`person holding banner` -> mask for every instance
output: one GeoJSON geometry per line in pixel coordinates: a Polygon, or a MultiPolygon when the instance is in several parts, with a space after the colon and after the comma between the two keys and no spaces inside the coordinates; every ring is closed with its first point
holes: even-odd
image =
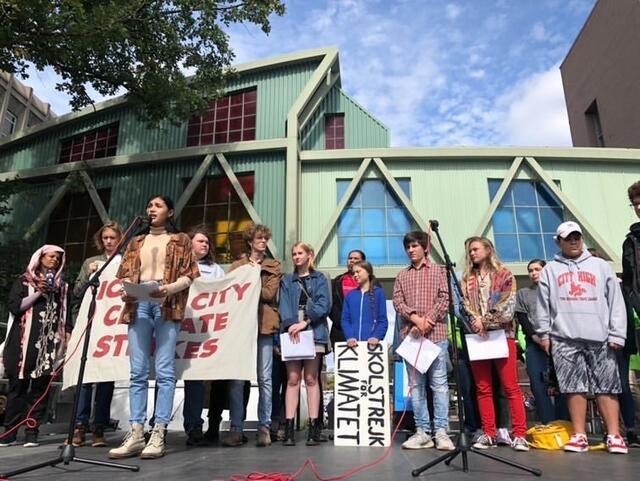
{"type": "Polygon", "coordinates": [[[65,263],[65,253],[62,248],[54,245],[44,245],[33,254],[25,272],[12,284],[7,305],[10,314],[6,339],[1,353],[6,375],[9,381],[5,419],[5,432],[0,437],[0,447],[17,445],[17,427],[37,401],[40,400],[30,416],[36,421],[35,426],[26,426],[24,447],[38,447],[38,426],[46,411],[48,395],[40,399],[47,390],[54,371],[64,359],[64,353],[67,337],[71,330],[69,310],[69,291],[67,283],[62,279],[65,263]]]}
{"type": "MultiPolygon", "coordinates": [[[[184,383],[184,400],[183,409],[184,429],[187,435],[186,445],[191,446],[201,446],[206,445],[202,430],[203,422],[201,415],[204,403],[204,381],[198,380],[186,380],[184,383]]],[[[201,277],[207,279],[214,279],[223,277],[225,274],[222,268],[215,262],[213,253],[211,248],[212,244],[208,231],[202,227],[197,227],[189,232],[193,256],[198,263],[198,267],[201,277]]]]}
{"type": "Polygon", "coordinates": [[[516,301],[516,282],[514,276],[500,261],[490,240],[483,237],[471,237],[465,241],[466,265],[462,280],[463,301],[472,318],[471,327],[474,332],[483,338],[488,337],[488,330],[505,330],[508,353],[506,358],[494,359],[472,360],[470,364],[476,386],[477,397],[483,433],[472,446],[478,449],[486,449],[496,447],[496,426],[493,393],[493,376],[492,372],[494,364],[504,389],[509,405],[512,422],[513,438],[511,446],[515,451],[530,451],[525,437],[527,428],[525,407],[517,376],[517,355],[515,339],[514,316],[516,301]]]}
{"type": "MultiPolygon", "coordinates": [[[[94,235],[94,244],[100,254],[86,259],[83,263],[76,279],[73,290],[74,303],[73,310],[73,318],[76,318],[83,299],[80,297],[91,275],[109,258],[115,254],[120,257],[115,251],[122,236],[122,230],[116,222],[107,222],[94,235]]],[[[106,441],[104,435],[104,429],[110,422],[110,408],[114,390],[114,382],[95,383],[95,404],[92,431],[92,447],[106,447],[106,441]]],[[[73,435],[72,444],[77,447],[85,445],[85,437],[89,424],[92,408],[93,383],[82,384],[76,419],[76,427],[73,435]]],[[[119,258],[112,262],[119,262],[119,258]]]]}
{"type": "Polygon", "coordinates": [[[175,359],[176,343],[188,297],[188,289],[193,279],[200,276],[197,263],[193,257],[191,242],[188,235],[178,232],[173,221],[174,209],[173,201],[166,196],[154,195],[147,203],[146,212],[150,219],[149,226],[129,243],[116,277],[134,284],[156,281],[160,286],[149,295],[158,301],[139,301],[122,290],[121,297],[125,303],[119,322],[128,324],[128,342],[130,365],[130,380],[129,397],[131,429],[120,446],[109,451],[109,457],[115,459],[139,455],[144,459],[160,458],[165,452],[165,431],[171,418],[175,389],[175,359]],[[158,388],[155,423],[149,441],[145,444],[144,431],[147,410],[148,384],[152,342],[155,337],[154,357],[156,381],[158,388]]]}
{"type": "Polygon", "coordinates": [[[287,385],[285,397],[285,413],[286,421],[284,446],[295,446],[294,419],[298,404],[301,377],[303,368],[307,393],[309,416],[310,417],[306,445],[313,446],[320,444],[322,424],[319,418],[320,392],[318,381],[320,357],[316,354],[326,354],[328,350],[329,337],[327,316],[331,308],[329,282],[323,273],[315,269],[314,262],[315,253],[311,246],[303,242],[297,242],[292,248],[292,257],[295,268],[294,273],[285,275],[280,284],[280,293],[279,308],[281,319],[281,332],[288,334],[294,344],[299,342],[300,333],[312,329],[315,346],[316,356],[311,359],[285,361],[287,376],[287,385]]]}
{"type": "MultiPolygon", "coordinates": [[[[266,257],[268,241],[271,237],[271,231],[268,226],[252,223],[243,230],[243,238],[247,246],[248,256],[236,260],[231,266],[231,271],[245,265],[250,264],[260,269],[261,277],[261,290],[260,301],[258,305],[258,338],[257,375],[259,392],[258,409],[258,422],[256,438],[256,446],[263,447],[271,445],[270,428],[271,424],[272,394],[273,340],[273,335],[279,332],[280,324],[277,304],[277,297],[282,275],[280,261],[266,257]]],[[[231,425],[229,434],[223,442],[225,446],[235,447],[243,445],[242,433],[244,416],[244,392],[245,380],[232,380],[229,384],[230,410],[231,425]]]]}
{"type": "Polygon", "coordinates": [[[409,378],[409,384],[413,386],[411,397],[417,431],[402,445],[402,449],[422,449],[434,447],[434,442],[430,433],[430,421],[426,395],[426,383],[428,379],[433,395],[434,410],[433,415],[435,446],[438,450],[451,451],[455,448],[448,434],[449,389],[447,373],[448,351],[447,330],[448,290],[446,272],[443,267],[433,264],[428,257],[428,248],[429,238],[426,232],[414,231],[406,234],[403,240],[404,247],[411,264],[399,272],[394,284],[393,297],[394,308],[401,317],[400,338],[404,340],[409,335],[419,338],[423,336],[440,348],[439,354],[424,374],[414,367],[407,360],[406,365],[409,378]]]}
{"type": "Polygon", "coordinates": [[[358,341],[366,341],[371,345],[377,344],[384,339],[388,326],[385,295],[383,290],[375,284],[375,278],[372,265],[365,260],[354,263],[353,268],[353,275],[359,287],[349,293],[344,300],[342,315],[342,328],[348,347],[355,347],[358,341]]]}

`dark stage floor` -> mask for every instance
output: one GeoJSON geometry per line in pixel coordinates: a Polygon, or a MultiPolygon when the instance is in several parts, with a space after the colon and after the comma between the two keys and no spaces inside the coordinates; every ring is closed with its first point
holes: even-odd
{"type": "MultiPolygon", "coordinates": [[[[49,467],[17,476],[11,479],[37,480],[46,479],[72,481],[163,480],[228,480],[233,474],[248,474],[252,472],[294,472],[309,456],[316,464],[325,478],[339,475],[365,463],[371,462],[384,453],[380,448],[336,448],[330,443],[316,447],[304,447],[303,433],[298,433],[299,443],[294,447],[285,447],[278,443],[268,448],[256,448],[253,444],[253,434],[249,433],[250,443],[240,448],[209,447],[205,448],[186,448],[184,433],[172,432],[168,435],[169,450],[163,459],[145,461],[135,458],[122,461],[141,466],[138,473],[76,463],[67,466],[49,467]]],[[[539,468],[543,471],[543,478],[554,481],[621,480],[636,480],[640,474],[640,449],[631,450],[629,455],[611,455],[605,452],[574,454],[533,450],[529,453],[516,453],[505,446],[490,451],[501,456],[539,468]]],[[[441,464],[423,474],[419,479],[442,480],[495,481],[499,478],[507,480],[526,480],[537,479],[532,475],[488,460],[470,453],[470,473],[463,473],[459,456],[450,467],[441,464]]],[[[412,480],[411,470],[438,457],[441,453],[432,449],[416,451],[402,450],[397,440],[392,452],[382,463],[351,478],[355,481],[412,480]]],[[[41,435],[41,446],[37,448],[12,447],[0,449],[0,473],[57,457],[59,444],[64,437],[60,426],[57,434],[41,435]]],[[[106,460],[108,448],[83,447],[76,450],[76,456],[106,460]]],[[[107,435],[111,445],[117,445],[123,436],[121,432],[107,435]]],[[[307,471],[297,479],[313,480],[313,475],[307,471]]],[[[47,426],[45,430],[50,432],[56,426],[47,426]]]]}

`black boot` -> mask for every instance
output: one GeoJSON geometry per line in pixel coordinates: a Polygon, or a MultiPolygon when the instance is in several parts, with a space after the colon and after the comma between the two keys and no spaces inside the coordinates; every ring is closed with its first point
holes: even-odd
{"type": "Polygon", "coordinates": [[[286,419],[285,429],[285,433],[283,443],[283,445],[288,446],[295,446],[295,432],[294,419],[286,419]]]}
{"type": "Polygon", "coordinates": [[[217,444],[219,441],[219,434],[220,420],[216,421],[209,419],[209,425],[208,430],[204,433],[203,437],[205,441],[211,444],[217,444]]]}
{"type": "Polygon", "coordinates": [[[314,419],[310,419],[309,424],[306,445],[309,446],[314,446],[320,444],[321,425],[318,418],[314,419]]]}

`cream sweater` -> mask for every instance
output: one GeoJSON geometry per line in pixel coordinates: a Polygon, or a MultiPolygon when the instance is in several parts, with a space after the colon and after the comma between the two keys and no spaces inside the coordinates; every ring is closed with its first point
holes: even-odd
{"type": "MultiPolygon", "coordinates": [[[[150,232],[146,237],[140,251],[140,282],[151,281],[162,281],[163,277],[166,257],[166,248],[171,236],[163,227],[150,227],[150,232]]],[[[191,283],[191,279],[185,276],[179,278],[173,283],[166,285],[168,294],[174,294],[183,290],[189,287],[191,283]]]]}

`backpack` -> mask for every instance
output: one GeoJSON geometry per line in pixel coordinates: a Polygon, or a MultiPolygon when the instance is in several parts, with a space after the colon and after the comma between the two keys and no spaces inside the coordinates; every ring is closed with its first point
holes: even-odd
{"type": "Polygon", "coordinates": [[[538,449],[551,450],[560,450],[570,440],[573,430],[571,422],[561,420],[557,420],[544,425],[537,425],[531,428],[526,431],[527,438],[531,447],[538,449]]]}

